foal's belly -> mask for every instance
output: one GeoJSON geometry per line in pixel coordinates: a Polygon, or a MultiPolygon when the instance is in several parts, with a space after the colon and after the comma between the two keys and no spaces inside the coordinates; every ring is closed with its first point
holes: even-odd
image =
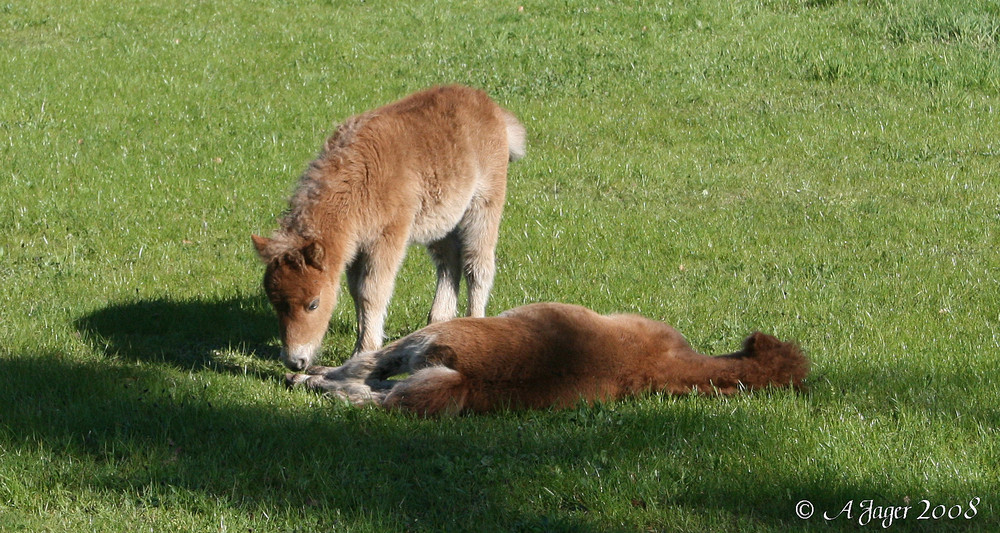
{"type": "Polygon", "coordinates": [[[472,195],[471,191],[467,192],[463,194],[455,194],[446,198],[424,198],[420,208],[415,212],[410,234],[410,242],[426,245],[444,238],[460,223],[468,208],[472,195]]]}

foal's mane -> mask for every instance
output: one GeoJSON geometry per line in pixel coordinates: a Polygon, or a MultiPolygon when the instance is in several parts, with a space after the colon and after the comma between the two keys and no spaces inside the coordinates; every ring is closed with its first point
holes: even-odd
{"type": "Polygon", "coordinates": [[[328,203],[332,185],[330,176],[335,170],[344,166],[350,162],[355,151],[353,146],[358,134],[375,114],[370,112],[350,117],[337,127],[331,136],[326,140],[317,156],[301,176],[295,190],[289,200],[288,207],[279,219],[279,228],[272,237],[272,256],[276,257],[296,250],[308,243],[319,239],[321,230],[318,218],[323,216],[316,207],[328,203]]]}

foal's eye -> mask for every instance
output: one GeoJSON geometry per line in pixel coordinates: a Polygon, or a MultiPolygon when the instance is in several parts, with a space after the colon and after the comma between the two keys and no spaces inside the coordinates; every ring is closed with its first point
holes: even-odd
{"type": "Polygon", "coordinates": [[[314,311],[318,308],[319,304],[319,299],[317,298],[313,300],[312,300],[307,307],[308,312],[309,311],[314,311]]]}

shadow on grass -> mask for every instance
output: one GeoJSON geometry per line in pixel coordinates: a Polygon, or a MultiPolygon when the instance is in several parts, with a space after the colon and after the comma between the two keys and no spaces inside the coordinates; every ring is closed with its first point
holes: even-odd
{"type": "MultiPolygon", "coordinates": [[[[279,353],[277,318],[266,299],[260,295],[215,301],[207,300],[176,301],[168,299],[158,299],[112,304],[76,320],[74,324],[83,337],[99,352],[129,361],[145,361],[169,364],[181,369],[196,371],[204,369],[227,372],[248,373],[247,363],[225,356],[226,352],[240,354],[265,361],[277,361],[279,353]]],[[[330,334],[354,338],[353,324],[335,322],[331,326],[330,334]]]]}
{"type": "Polygon", "coordinates": [[[750,442],[750,450],[778,450],[789,445],[767,434],[758,422],[734,416],[709,416],[682,403],[650,409],[629,403],[572,410],[433,420],[422,420],[374,410],[322,405],[299,410],[251,402],[217,384],[208,387],[194,374],[188,380],[166,377],[153,365],[72,362],[53,354],[13,358],[0,356],[0,412],[4,412],[0,441],[6,449],[59,450],[60,457],[73,457],[78,472],[57,480],[68,489],[117,494],[139,507],[183,508],[199,501],[216,501],[243,516],[264,512],[324,528],[362,526],[399,530],[595,531],[613,529],[661,529],[679,521],[698,524],[704,511],[741,529],[749,523],[762,530],[820,526],[795,519],[793,503],[808,494],[817,505],[838,506],[860,494],[877,498],[879,485],[844,485],[835,471],[807,480],[779,468],[766,474],[767,484],[717,462],[714,457],[750,442]],[[645,472],[640,465],[657,457],[662,473],[645,472]],[[610,508],[618,516],[614,518],[601,515],[610,508]]]}
{"type": "Polygon", "coordinates": [[[164,362],[186,370],[212,369],[218,371],[236,371],[235,364],[220,356],[220,352],[235,351],[265,360],[278,360],[277,321],[266,300],[260,296],[214,301],[189,300],[179,301],[160,299],[112,304],[77,320],[74,325],[95,349],[108,355],[131,361],[164,362]]]}
{"type": "Polygon", "coordinates": [[[995,397],[1000,390],[993,367],[996,363],[992,356],[986,356],[990,358],[956,365],[949,363],[942,368],[931,366],[900,363],[888,368],[876,365],[859,363],[849,367],[829,370],[821,375],[815,373],[809,377],[817,390],[821,389],[826,402],[834,405],[847,401],[853,411],[894,420],[904,412],[917,412],[935,422],[950,426],[959,425],[969,428],[980,426],[993,428],[1000,427],[1000,404],[992,401],[972,401],[972,397],[995,397]]]}
{"type": "MultiPolygon", "coordinates": [[[[820,519],[804,522],[794,517],[795,502],[808,497],[819,509],[839,510],[847,501],[874,498],[894,503],[900,489],[880,478],[861,483],[849,480],[832,465],[801,466],[776,464],[765,472],[750,472],[732,455],[774,453],[776,457],[808,456],[813,450],[768,433],[761,422],[679,401],[661,404],[632,402],[574,410],[428,420],[322,402],[300,410],[248,400],[256,395],[204,383],[212,373],[192,373],[186,381],[158,366],[127,364],[136,361],[160,363],[179,369],[243,373],[219,358],[217,351],[234,350],[269,359],[276,357],[276,321],[263,297],[232,299],[218,302],[157,300],[113,305],[78,320],[76,326],[97,350],[116,357],[86,364],[50,354],[0,358],[0,439],[5,446],[65,450],[85,471],[67,477],[81,490],[115,493],[141,507],[182,508],[202,498],[228,506],[244,515],[277,514],[292,523],[328,530],[339,526],[392,530],[456,530],[571,531],[661,529],[689,523],[689,530],[730,520],[733,529],[770,530],[818,528],[830,525],[820,519]]],[[[260,388],[277,387],[272,370],[261,372],[260,388]]],[[[225,381],[256,390],[256,382],[225,381]]]]}

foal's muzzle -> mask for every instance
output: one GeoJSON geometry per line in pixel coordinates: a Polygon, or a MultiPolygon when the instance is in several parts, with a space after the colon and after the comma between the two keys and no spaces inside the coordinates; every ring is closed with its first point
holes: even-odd
{"type": "Polygon", "coordinates": [[[316,348],[310,345],[298,345],[287,348],[283,346],[280,353],[281,360],[286,367],[294,371],[301,371],[310,366],[316,352],[316,348]]]}

